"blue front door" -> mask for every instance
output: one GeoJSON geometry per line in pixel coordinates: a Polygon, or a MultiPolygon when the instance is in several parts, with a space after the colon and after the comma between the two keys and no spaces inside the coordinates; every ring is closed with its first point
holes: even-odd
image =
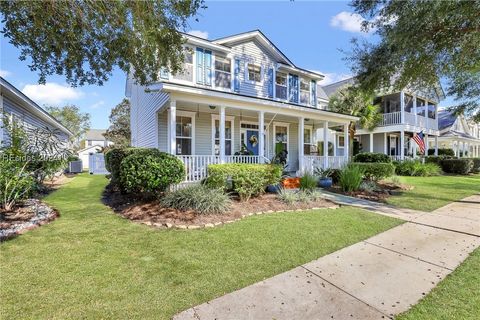
{"type": "Polygon", "coordinates": [[[247,130],[246,133],[246,146],[249,151],[253,153],[253,155],[258,155],[259,153],[259,144],[258,131],[254,130],[247,130]]]}

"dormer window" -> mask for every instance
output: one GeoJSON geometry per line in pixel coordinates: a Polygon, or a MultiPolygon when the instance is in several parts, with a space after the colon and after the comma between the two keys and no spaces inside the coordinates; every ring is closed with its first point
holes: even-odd
{"type": "Polygon", "coordinates": [[[253,64],[254,63],[248,63],[247,66],[247,80],[251,82],[261,82],[261,66],[253,64]]]}
{"type": "Polygon", "coordinates": [[[310,104],[310,81],[307,80],[303,78],[301,78],[300,81],[300,103],[303,104],[310,104]]]}

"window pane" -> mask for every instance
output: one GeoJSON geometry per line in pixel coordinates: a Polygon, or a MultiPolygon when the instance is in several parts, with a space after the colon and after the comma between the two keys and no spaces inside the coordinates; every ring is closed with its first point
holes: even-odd
{"type": "Polygon", "coordinates": [[[431,119],[435,119],[435,111],[436,107],[433,103],[429,102],[428,103],[428,117],[431,119]]]}
{"type": "Polygon", "coordinates": [[[176,116],[176,135],[180,137],[191,137],[192,135],[192,119],[189,117],[176,116]]]}
{"type": "Polygon", "coordinates": [[[229,88],[231,87],[231,75],[232,74],[221,71],[215,71],[215,85],[216,87],[229,88]]]}
{"type": "Polygon", "coordinates": [[[424,116],[425,114],[425,104],[426,106],[425,100],[424,100],[417,98],[417,115],[424,116]]]}
{"type": "MultiPolygon", "coordinates": [[[[232,144],[231,140],[226,140],[225,143],[225,154],[228,155],[232,155],[232,144]]],[[[215,144],[214,149],[215,155],[219,155],[220,153],[220,144],[218,138],[216,141],[215,139],[215,144]]]]}
{"type": "Polygon", "coordinates": [[[383,105],[384,113],[388,113],[399,112],[401,111],[400,96],[399,92],[398,94],[389,95],[384,97],[383,98],[383,105]]]}
{"type": "Polygon", "coordinates": [[[189,138],[177,138],[176,141],[176,149],[177,155],[191,155],[191,144],[192,140],[189,138]]]}
{"type": "Polygon", "coordinates": [[[302,78],[300,80],[300,90],[302,90],[309,91],[310,89],[310,83],[306,80],[302,78]]]}
{"type": "Polygon", "coordinates": [[[283,73],[276,73],[276,84],[282,86],[287,86],[287,75],[283,73]]]}
{"type": "Polygon", "coordinates": [[[344,136],[339,136],[338,142],[338,146],[340,147],[344,147],[345,143],[345,139],[344,136]]]}
{"type": "Polygon", "coordinates": [[[310,132],[311,133],[310,129],[305,129],[304,132],[304,143],[311,143],[311,136],[310,132]]]}
{"type": "Polygon", "coordinates": [[[260,82],[261,80],[261,67],[256,65],[250,64],[248,64],[248,80],[251,81],[260,82]]]}

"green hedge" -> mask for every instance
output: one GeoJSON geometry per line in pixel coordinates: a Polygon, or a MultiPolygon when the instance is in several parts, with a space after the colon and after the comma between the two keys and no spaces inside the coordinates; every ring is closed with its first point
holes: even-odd
{"type": "Polygon", "coordinates": [[[123,189],[128,192],[145,193],[152,193],[164,191],[171,185],[182,182],[185,176],[185,168],[183,162],[176,157],[167,153],[161,152],[157,149],[134,149],[130,151],[130,155],[126,156],[121,162],[120,169],[120,183],[123,189]]]}
{"type": "Polygon", "coordinates": [[[473,163],[473,167],[471,171],[473,173],[480,173],[480,158],[471,158],[471,159],[473,163]]]}
{"type": "Polygon", "coordinates": [[[402,176],[433,176],[440,175],[442,171],[440,166],[432,161],[433,162],[427,162],[423,163],[418,160],[408,160],[400,162],[394,162],[395,168],[395,174],[402,176]]]}
{"type": "Polygon", "coordinates": [[[365,152],[354,155],[353,162],[370,163],[391,163],[391,159],[389,156],[382,153],[376,153],[365,152]]]}
{"type": "Polygon", "coordinates": [[[443,170],[444,171],[448,173],[460,174],[465,175],[471,172],[474,166],[474,163],[472,159],[445,159],[440,162],[443,170]]]}
{"type": "Polygon", "coordinates": [[[375,181],[386,178],[392,176],[395,172],[395,166],[391,163],[383,163],[375,162],[367,163],[355,162],[353,165],[361,167],[364,173],[364,177],[368,180],[375,181]]]}
{"type": "Polygon", "coordinates": [[[263,193],[268,185],[276,184],[280,182],[283,168],[279,165],[263,164],[249,164],[233,163],[231,164],[216,164],[208,166],[208,177],[205,182],[207,186],[218,189],[222,189],[225,191],[233,191],[239,194],[241,200],[247,200],[253,196],[257,196],[263,193]]]}
{"type": "MultiPolygon", "coordinates": [[[[439,148],[438,151],[438,156],[451,156],[451,157],[455,156],[454,150],[449,148],[439,148]]],[[[428,155],[431,156],[435,154],[435,149],[428,149],[428,155]]]]}
{"type": "Polygon", "coordinates": [[[105,165],[106,169],[110,172],[111,183],[116,186],[120,186],[120,179],[121,163],[123,159],[137,150],[140,150],[140,148],[112,148],[105,153],[105,165]]]}

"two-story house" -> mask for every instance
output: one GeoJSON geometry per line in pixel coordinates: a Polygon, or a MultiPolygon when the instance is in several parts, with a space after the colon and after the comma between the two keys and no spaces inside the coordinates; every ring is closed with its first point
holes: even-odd
{"type": "Polygon", "coordinates": [[[440,110],[438,114],[440,135],[438,139],[439,147],[453,149],[457,157],[480,157],[480,124],[468,120],[462,115],[456,115],[452,112],[445,110],[440,110]]]}
{"type": "Polygon", "coordinates": [[[103,129],[90,129],[86,131],[80,144],[81,149],[77,153],[78,157],[82,160],[82,165],[83,169],[89,169],[90,164],[89,157],[92,153],[93,154],[100,152],[105,148],[113,145],[113,142],[108,140],[104,135],[107,131],[103,129]]]}
{"type": "MultiPolygon", "coordinates": [[[[431,90],[417,91],[405,89],[399,92],[379,92],[377,97],[374,103],[379,105],[382,118],[379,125],[372,131],[362,128],[357,129],[355,138],[360,144],[360,150],[364,152],[376,152],[386,154],[397,160],[402,160],[408,157],[416,157],[417,153],[418,147],[413,138],[414,134],[423,132],[424,136],[425,145],[435,149],[435,155],[438,151],[438,138],[440,134],[438,124],[438,103],[444,98],[444,94],[440,85],[431,90]]],[[[343,88],[354,84],[354,79],[350,78],[342,81],[325,86],[323,88],[329,98],[343,88]]]]}
{"type": "Polygon", "coordinates": [[[153,147],[178,156],[185,163],[187,170],[187,182],[198,181],[206,176],[207,164],[236,162],[247,163],[263,163],[269,161],[282,150],[288,151],[288,170],[292,172],[311,170],[318,166],[329,167],[342,165],[348,158],[348,124],[359,118],[326,110],[329,100],[319,84],[324,75],[298,67],[275,46],[262,32],[256,30],[214,40],[208,40],[185,34],[187,52],[183,72],[176,75],[161,71],[159,82],[146,86],[140,86],[131,78],[127,78],[126,93],[131,102],[131,116],[132,146],[143,147],[153,147]],[[316,132],[322,130],[328,142],[330,129],[343,133],[346,148],[341,156],[329,156],[327,148],[323,148],[322,155],[318,153],[316,132]]]}

